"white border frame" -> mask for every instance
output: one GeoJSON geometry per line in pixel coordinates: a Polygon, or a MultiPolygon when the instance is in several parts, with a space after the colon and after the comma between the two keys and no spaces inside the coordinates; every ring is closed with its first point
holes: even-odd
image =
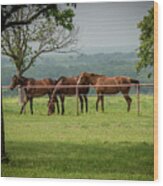
{"type": "MultiPolygon", "coordinates": [[[[153,185],[162,186],[163,184],[163,163],[162,159],[163,155],[163,148],[161,148],[163,141],[163,135],[161,135],[163,127],[163,113],[161,118],[161,112],[163,109],[163,88],[162,84],[163,84],[161,80],[163,80],[163,73],[161,72],[163,68],[163,51],[162,53],[163,47],[161,41],[163,41],[163,35],[162,37],[163,29],[163,21],[160,20],[163,19],[163,2],[162,0],[158,0],[158,12],[158,17],[159,27],[158,31],[159,39],[158,46],[159,44],[158,53],[159,53],[158,58],[160,62],[159,62],[158,66],[159,66],[158,70],[159,78],[158,80],[159,84],[159,90],[158,94],[159,102],[158,122],[159,120],[158,131],[158,136],[159,138],[158,143],[159,149],[158,154],[159,158],[158,171],[158,179],[160,180],[154,181],[121,181],[115,180],[117,181],[107,180],[98,180],[76,179],[43,179],[33,178],[35,179],[29,178],[0,178],[0,185],[3,186],[11,186],[9,185],[16,186],[29,186],[29,184],[32,186],[38,186],[36,185],[42,186],[46,184],[48,184],[48,186],[54,185],[69,186],[78,185],[91,186],[91,185],[98,186],[111,185],[119,186],[121,183],[121,186],[136,185],[144,186],[147,185],[153,185]]],[[[54,3],[75,2],[114,2],[118,1],[119,2],[123,2],[124,0],[88,0],[89,1],[83,0],[48,0],[45,2],[45,0],[13,0],[4,1],[6,0],[1,0],[0,4],[11,4],[40,3],[54,3]]],[[[130,2],[134,2],[134,0],[129,0],[130,2]]],[[[137,0],[140,1],[142,0],[137,0]]]]}

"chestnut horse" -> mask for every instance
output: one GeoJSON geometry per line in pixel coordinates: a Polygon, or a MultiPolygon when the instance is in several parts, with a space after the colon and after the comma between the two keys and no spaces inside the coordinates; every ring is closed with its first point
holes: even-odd
{"type": "MultiPolygon", "coordinates": [[[[64,96],[71,96],[76,95],[76,88],[74,87],[70,87],[62,88],[58,86],[60,86],[67,85],[65,86],[77,85],[78,77],[79,76],[71,77],[63,77],[63,76],[59,78],[55,88],[51,97],[50,104],[49,102],[48,109],[48,115],[51,115],[53,112],[54,103],[56,102],[56,96],[59,95],[61,102],[61,107],[62,109],[61,114],[63,115],[65,110],[64,109],[64,96]]],[[[89,91],[89,88],[79,88],[78,91],[78,95],[80,102],[81,108],[81,112],[83,112],[83,99],[84,97],[86,112],[88,112],[88,100],[87,95],[89,91]]]]}
{"type": "Polygon", "coordinates": [[[126,85],[135,84],[139,84],[139,81],[131,78],[129,77],[121,76],[109,77],[92,73],[82,72],[79,76],[77,84],[80,85],[90,85],[88,84],[95,85],[103,85],[103,87],[95,87],[97,95],[96,107],[96,111],[98,111],[98,105],[100,100],[101,102],[102,111],[104,112],[104,94],[116,94],[120,92],[122,93],[126,101],[128,106],[127,109],[128,113],[130,110],[130,108],[132,100],[129,95],[128,96],[130,90],[130,86],[124,86],[122,87],[118,86],[119,85],[126,85]],[[104,85],[117,85],[117,86],[113,87],[104,87],[104,85]]]}
{"type": "MultiPolygon", "coordinates": [[[[24,90],[26,98],[24,101],[20,111],[20,114],[24,113],[25,107],[28,101],[30,102],[30,111],[32,115],[33,113],[33,98],[43,96],[47,94],[49,95],[49,101],[54,88],[49,88],[45,86],[49,86],[54,85],[58,82],[56,80],[48,79],[36,80],[32,78],[27,78],[22,76],[17,77],[19,76],[14,75],[11,82],[10,89],[12,90],[17,86],[23,87],[24,86],[44,86],[46,87],[44,88],[38,88],[24,87],[24,90]]],[[[56,98],[57,108],[59,114],[59,108],[58,99],[56,98]]]]}

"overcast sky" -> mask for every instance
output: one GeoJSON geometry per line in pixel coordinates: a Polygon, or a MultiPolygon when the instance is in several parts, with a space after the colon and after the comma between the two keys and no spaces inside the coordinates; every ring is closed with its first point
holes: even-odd
{"type": "Polygon", "coordinates": [[[90,52],[118,52],[120,51],[125,52],[134,51],[139,45],[139,36],[140,32],[137,27],[137,23],[143,19],[144,15],[147,15],[148,11],[152,6],[153,2],[146,1],[144,2],[119,2],[97,3],[83,3],[77,4],[77,7],[75,11],[76,15],[74,21],[76,25],[80,26],[79,37],[79,44],[81,51],[90,52]]]}

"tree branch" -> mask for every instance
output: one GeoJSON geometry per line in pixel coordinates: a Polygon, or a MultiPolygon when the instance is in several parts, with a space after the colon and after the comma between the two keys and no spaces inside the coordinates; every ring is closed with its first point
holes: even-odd
{"type": "MultiPolygon", "coordinates": [[[[59,50],[63,48],[71,45],[75,43],[76,40],[75,37],[76,34],[75,27],[71,30],[67,29],[63,26],[59,25],[59,27],[54,19],[48,19],[48,20],[41,16],[38,19],[33,22],[30,26],[26,25],[14,27],[11,28],[2,33],[2,44],[5,46],[2,48],[4,53],[12,58],[17,68],[21,73],[22,74],[30,68],[36,60],[36,58],[40,56],[43,53],[47,53],[55,51],[59,52],[59,50]],[[34,46],[30,43],[34,41],[35,42],[36,40],[36,45],[34,46]]],[[[13,15],[13,19],[19,22],[20,20],[25,19],[29,19],[35,15],[36,17],[36,14],[32,14],[35,10],[35,8],[37,7],[27,6],[25,10],[25,11],[21,9],[13,15]]],[[[73,51],[71,47],[67,49],[72,52],[73,51]]],[[[72,14],[71,13],[70,18],[74,15],[72,14]]],[[[67,24],[67,16],[65,20],[67,24]]],[[[48,8],[47,5],[46,8],[48,8]]]]}
{"type": "MultiPolygon", "coordinates": [[[[37,12],[33,15],[27,19],[25,20],[13,21],[9,21],[11,22],[6,23],[5,28],[6,29],[13,26],[25,25],[29,24],[43,13],[47,11],[48,9],[55,8],[57,11],[57,5],[53,4],[53,5],[48,4],[50,5],[47,5],[43,8],[41,9],[37,11],[39,12],[37,12]]],[[[4,30],[3,28],[2,32],[4,30]]],[[[41,6],[43,7],[43,5],[41,6]]]]}

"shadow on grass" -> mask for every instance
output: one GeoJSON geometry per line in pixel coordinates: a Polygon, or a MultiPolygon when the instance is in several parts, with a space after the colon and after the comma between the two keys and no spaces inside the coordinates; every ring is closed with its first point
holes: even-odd
{"type": "Polygon", "coordinates": [[[10,162],[7,164],[2,165],[2,176],[29,177],[47,177],[74,178],[83,178],[106,179],[120,179],[149,180],[153,180],[153,145],[144,142],[140,143],[120,142],[122,143],[111,143],[107,142],[95,144],[78,144],[55,142],[27,142],[23,143],[13,142],[7,142],[7,150],[9,154],[10,162]]]}

